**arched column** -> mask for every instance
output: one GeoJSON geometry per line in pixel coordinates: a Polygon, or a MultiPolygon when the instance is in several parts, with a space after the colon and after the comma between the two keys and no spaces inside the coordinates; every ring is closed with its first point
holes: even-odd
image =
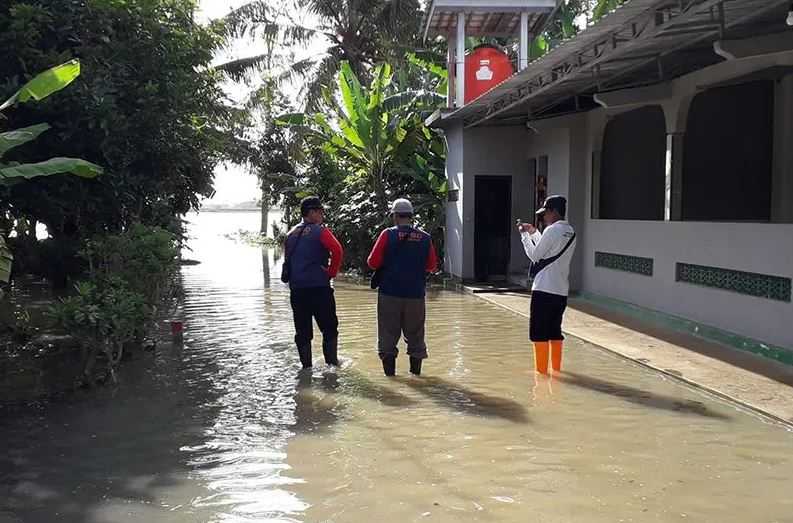
{"type": "Polygon", "coordinates": [[[666,122],[667,133],[665,197],[664,212],[665,221],[682,221],[682,195],[685,131],[690,107],[694,94],[667,100],[662,103],[666,122]]]}

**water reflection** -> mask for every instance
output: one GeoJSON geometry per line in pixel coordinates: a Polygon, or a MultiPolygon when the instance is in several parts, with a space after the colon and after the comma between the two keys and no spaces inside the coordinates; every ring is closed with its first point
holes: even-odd
{"type": "Polygon", "coordinates": [[[527,518],[553,522],[680,521],[684,516],[691,521],[787,521],[793,509],[789,483],[793,470],[793,435],[574,340],[569,340],[564,375],[535,383],[524,321],[472,297],[446,292],[431,292],[428,301],[430,358],[421,377],[384,378],[376,352],[375,294],[366,287],[337,283],[343,366],[333,371],[320,364],[310,372],[302,372],[293,346],[288,291],[278,278],[282,254],[228,241],[223,234],[258,227],[259,215],[201,215],[193,219],[191,245],[200,265],[183,267],[185,335],[182,350],[161,343],[157,352],[123,366],[118,389],[99,389],[27,411],[0,410],[0,521],[149,522],[441,521],[524,522],[527,518]]]}
{"type": "Polygon", "coordinates": [[[266,290],[270,288],[271,279],[270,256],[270,250],[265,248],[261,250],[262,254],[262,263],[263,285],[264,289],[266,290]]]}

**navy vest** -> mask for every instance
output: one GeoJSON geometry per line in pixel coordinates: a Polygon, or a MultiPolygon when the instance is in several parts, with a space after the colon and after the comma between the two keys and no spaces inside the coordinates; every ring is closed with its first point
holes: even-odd
{"type": "Polygon", "coordinates": [[[291,230],[285,244],[291,265],[290,280],[289,284],[291,289],[318,287],[328,287],[331,282],[326,270],[329,265],[330,252],[321,244],[320,236],[324,228],[320,225],[310,224],[301,224],[291,230]],[[301,233],[302,235],[298,243],[298,237],[301,233]]]}
{"type": "Polygon", "coordinates": [[[395,297],[420,299],[425,296],[426,279],[426,265],[431,245],[431,237],[427,233],[409,226],[391,227],[387,230],[388,240],[383,267],[383,275],[379,290],[382,294],[395,297]]]}

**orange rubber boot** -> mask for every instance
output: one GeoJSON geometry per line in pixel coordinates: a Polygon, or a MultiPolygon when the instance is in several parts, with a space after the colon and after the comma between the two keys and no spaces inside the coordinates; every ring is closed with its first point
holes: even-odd
{"type": "Polygon", "coordinates": [[[554,340],[550,342],[551,352],[551,359],[552,367],[555,372],[561,372],[563,341],[561,340],[554,340]]]}
{"type": "Polygon", "coordinates": [[[534,342],[535,367],[536,371],[542,374],[548,374],[549,346],[549,342],[534,342]]]}

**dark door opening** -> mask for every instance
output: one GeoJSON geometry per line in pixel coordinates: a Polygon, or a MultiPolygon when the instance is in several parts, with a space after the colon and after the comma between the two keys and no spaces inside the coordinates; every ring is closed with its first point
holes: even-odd
{"type": "Polygon", "coordinates": [[[511,213],[512,202],[511,189],[512,182],[511,177],[495,176],[476,176],[475,181],[475,238],[474,247],[475,277],[477,281],[483,281],[506,280],[511,254],[510,244],[512,220],[511,213]]]}

